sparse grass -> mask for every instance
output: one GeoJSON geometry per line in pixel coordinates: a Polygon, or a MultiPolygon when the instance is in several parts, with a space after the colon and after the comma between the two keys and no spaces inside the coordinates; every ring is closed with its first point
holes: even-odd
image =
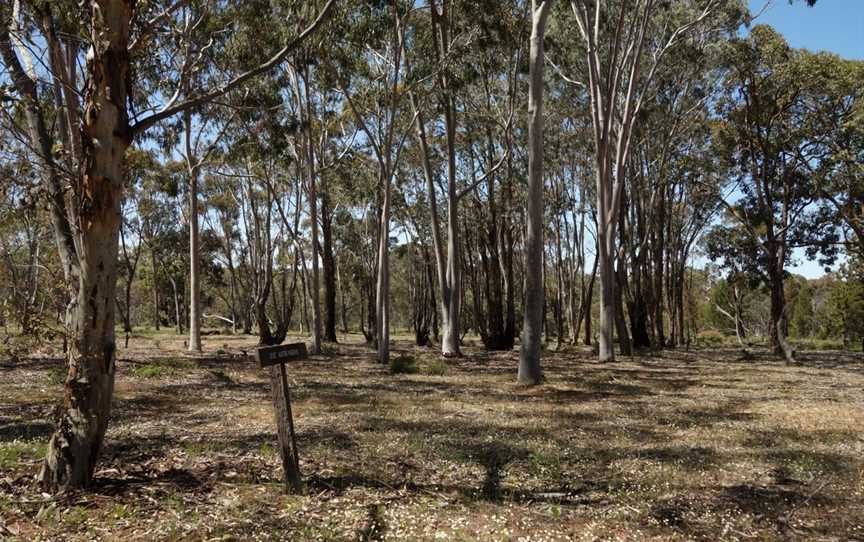
{"type": "Polygon", "coordinates": [[[46,443],[41,441],[32,441],[16,439],[6,442],[0,441],[0,470],[12,469],[19,466],[23,463],[27,464],[37,462],[44,458],[46,449],[46,443]]]}
{"type": "Polygon", "coordinates": [[[861,450],[864,427],[864,359],[849,354],[802,352],[802,365],[787,366],[759,349],[748,363],[737,362],[738,349],[718,345],[702,350],[660,351],[598,367],[584,347],[544,354],[545,384],[530,389],[514,385],[518,352],[490,353],[466,346],[466,358],[446,360],[400,341],[393,374],[418,375],[393,378],[356,336],[340,337],[339,354],[288,365],[297,438],[306,490],[303,495],[284,495],[267,371],[236,354],[253,346],[255,337],[205,336],[205,354],[187,357],[180,337],[169,331],[134,339],[122,353],[113,415],[93,490],[46,502],[33,480],[51,428],[44,420],[60,390],[49,386],[52,364],[36,363],[2,374],[0,390],[0,525],[15,525],[21,540],[397,540],[766,540],[864,540],[864,461],[861,450]]]}
{"type": "Polygon", "coordinates": [[[130,371],[133,377],[141,379],[159,379],[171,377],[193,369],[197,366],[194,360],[179,358],[163,358],[165,359],[152,360],[145,363],[136,363],[131,365],[130,371]]]}
{"type": "Polygon", "coordinates": [[[164,365],[158,364],[146,364],[144,365],[136,366],[132,368],[131,372],[134,377],[149,379],[168,377],[172,372],[170,368],[164,365]]]}
{"type": "Polygon", "coordinates": [[[56,386],[62,386],[64,383],[67,376],[67,369],[65,363],[57,363],[52,365],[48,372],[48,381],[51,385],[56,386]]]}

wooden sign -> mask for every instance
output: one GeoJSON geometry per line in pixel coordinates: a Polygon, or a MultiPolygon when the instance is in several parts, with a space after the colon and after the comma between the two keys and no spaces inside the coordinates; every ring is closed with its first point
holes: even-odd
{"type": "Polygon", "coordinates": [[[256,357],[262,367],[266,367],[291,361],[307,359],[308,355],[305,343],[294,343],[292,344],[278,345],[258,348],[256,352],[256,357]]]}
{"type": "Polygon", "coordinates": [[[263,368],[269,367],[272,397],[275,414],[279,444],[280,454],[282,460],[285,486],[287,491],[295,493],[302,493],[302,484],[299,466],[299,460],[290,399],[290,395],[285,366],[286,362],[307,358],[307,351],[305,343],[290,344],[257,348],[256,357],[263,368]]]}

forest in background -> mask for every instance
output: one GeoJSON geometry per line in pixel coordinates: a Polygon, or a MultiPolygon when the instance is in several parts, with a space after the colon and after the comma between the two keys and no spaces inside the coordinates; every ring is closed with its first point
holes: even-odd
{"type": "Polygon", "coordinates": [[[200,352],[202,332],[256,333],[262,345],[282,343],[290,332],[309,335],[313,354],[345,332],[361,332],[387,365],[392,332],[409,330],[419,346],[430,344],[448,358],[461,356],[462,339],[470,332],[490,351],[522,348],[519,382],[540,383],[540,350],[579,343],[596,345],[599,362],[646,349],[728,342],[764,345],[792,363],[797,349],[818,346],[860,349],[864,333],[864,203],[862,99],[864,64],[827,53],[792,49],[776,31],[755,21],[742,2],[711,0],[612,2],[483,2],[96,1],[14,2],[0,7],[1,100],[0,310],[5,350],[18,357],[46,341],[68,351],[67,408],[49,450],[42,478],[47,487],[84,484],[91,476],[110,410],[115,345],[135,329],[170,327],[187,336],[187,349],[200,352]],[[810,281],[788,274],[793,258],[812,258],[836,272],[810,281]]]}

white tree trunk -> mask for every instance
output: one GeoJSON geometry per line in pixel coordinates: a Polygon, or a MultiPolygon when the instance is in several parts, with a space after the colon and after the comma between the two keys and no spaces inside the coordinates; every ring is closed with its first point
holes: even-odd
{"type": "Polygon", "coordinates": [[[459,243],[458,204],[454,174],[448,192],[448,227],[447,250],[447,261],[445,277],[447,296],[442,295],[443,315],[442,354],[446,357],[456,357],[461,356],[460,343],[460,321],[461,283],[459,243]]]}
{"type": "Polygon", "coordinates": [[[199,165],[192,154],[191,133],[192,126],[191,111],[184,113],[186,157],[189,177],[189,220],[190,250],[190,280],[189,333],[188,351],[193,352],[201,352],[202,348],[201,339],[200,283],[200,247],[198,193],[198,183],[199,165]]]}
{"type": "Polygon", "coordinates": [[[613,253],[610,244],[608,229],[604,226],[603,213],[598,212],[598,255],[598,272],[600,280],[600,306],[598,344],[598,362],[614,361],[614,340],[613,331],[615,323],[615,274],[613,253]]]}
{"type": "Polygon", "coordinates": [[[309,81],[308,72],[304,78],[304,85],[306,93],[306,122],[310,125],[307,129],[307,142],[308,148],[307,152],[309,183],[309,202],[312,244],[311,267],[311,285],[313,321],[311,353],[320,355],[322,330],[320,302],[320,291],[318,245],[319,230],[318,223],[315,157],[313,143],[313,137],[311,129],[311,106],[309,100],[309,81]]]}
{"type": "Polygon", "coordinates": [[[544,129],[543,106],[543,91],[544,39],[546,23],[552,0],[532,1],[532,29],[530,43],[529,67],[530,71],[528,109],[529,171],[526,216],[527,225],[525,242],[526,250],[525,301],[524,321],[517,381],[521,384],[537,385],[542,379],[540,362],[543,321],[544,299],[543,270],[543,215],[544,211],[543,196],[544,182],[543,173],[544,129]]]}
{"type": "Polygon", "coordinates": [[[378,345],[378,361],[382,364],[389,364],[389,242],[390,202],[390,180],[389,176],[384,179],[384,189],[379,229],[378,263],[377,276],[376,305],[376,329],[378,345]]]}

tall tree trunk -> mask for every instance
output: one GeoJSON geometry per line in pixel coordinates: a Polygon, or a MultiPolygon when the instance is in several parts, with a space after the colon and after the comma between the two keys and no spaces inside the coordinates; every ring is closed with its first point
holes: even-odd
{"type": "Polygon", "coordinates": [[[507,181],[504,187],[504,210],[501,221],[502,232],[499,238],[501,243],[500,251],[502,262],[502,275],[504,283],[504,291],[506,310],[505,327],[501,345],[503,349],[512,350],[515,344],[516,330],[515,294],[514,279],[514,255],[515,245],[513,237],[513,227],[508,215],[513,208],[513,192],[512,187],[514,174],[513,159],[513,143],[512,130],[507,130],[505,135],[507,143],[507,181]]]}
{"type": "Polygon", "coordinates": [[[619,255],[615,278],[616,283],[615,294],[615,321],[617,336],[621,353],[626,356],[632,356],[632,345],[624,311],[623,300],[627,284],[627,277],[623,252],[623,248],[619,255]]]}
{"type": "MultiPolygon", "coordinates": [[[[795,363],[795,354],[791,345],[788,341],[788,324],[786,314],[786,308],[782,262],[782,258],[769,256],[768,267],[770,286],[771,326],[770,335],[772,344],[775,354],[782,356],[789,363],[795,363]]],[[[780,250],[773,250],[774,254],[780,250]]]]}
{"type": "MultiPolygon", "coordinates": [[[[449,75],[446,68],[439,70],[438,76],[439,86],[442,93],[441,104],[444,113],[445,139],[447,155],[447,242],[446,263],[443,269],[443,285],[441,293],[443,334],[441,345],[442,354],[446,357],[461,357],[460,342],[461,282],[460,272],[461,268],[458,207],[459,201],[456,180],[456,152],[455,148],[456,132],[455,106],[452,92],[449,86],[449,75]]],[[[442,1],[441,12],[438,11],[437,3],[433,0],[430,4],[432,31],[436,55],[439,60],[448,57],[450,43],[448,23],[447,0],[442,1]]],[[[443,259],[443,253],[436,251],[440,269],[443,259]]],[[[429,198],[435,197],[433,191],[429,198]]]]}
{"type": "Polygon", "coordinates": [[[583,298],[582,307],[580,310],[584,315],[585,321],[585,326],[584,345],[589,346],[591,345],[593,340],[592,327],[593,291],[598,269],[599,262],[599,258],[595,256],[592,272],[585,294],[583,298]]]}
{"type": "Polygon", "coordinates": [[[306,129],[308,189],[312,252],[311,257],[311,281],[310,287],[313,320],[311,354],[321,354],[321,326],[319,267],[319,231],[317,207],[315,154],[313,142],[311,101],[309,88],[310,82],[308,71],[308,67],[304,69],[305,113],[306,129]]]}
{"type": "Polygon", "coordinates": [[[389,254],[389,236],[391,193],[390,179],[388,175],[383,179],[383,196],[379,229],[378,262],[376,292],[376,322],[378,361],[382,364],[389,364],[389,254]]]}
{"type": "MultiPolygon", "coordinates": [[[[555,303],[556,307],[556,332],[557,350],[563,349],[565,338],[565,315],[564,292],[565,287],[564,282],[564,266],[562,253],[561,236],[561,224],[559,219],[556,223],[556,258],[555,262],[556,282],[556,299],[555,303]]],[[[570,324],[572,327],[575,323],[571,320],[570,324]]]]}
{"type": "Polygon", "coordinates": [[[322,177],[321,204],[321,227],[323,239],[322,261],[324,284],[324,341],[337,342],[336,329],[337,312],[336,305],[337,290],[335,262],[332,237],[332,221],[328,191],[322,177]]]}
{"type": "Polygon", "coordinates": [[[517,379],[520,384],[535,385],[540,383],[542,377],[540,361],[544,297],[543,272],[543,191],[544,187],[543,166],[544,141],[543,94],[544,38],[546,23],[552,0],[532,1],[532,29],[530,41],[529,66],[528,141],[529,173],[526,212],[526,242],[525,313],[519,366],[517,379]]]}
{"type": "Polygon", "coordinates": [[[654,283],[653,287],[654,311],[653,320],[657,345],[660,349],[666,345],[666,340],[664,326],[664,266],[666,219],[666,191],[665,182],[661,182],[656,213],[652,226],[655,230],[653,272],[654,283]]]}
{"type": "Polygon", "coordinates": [[[160,322],[159,289],[157,283],[157,266],[155,252],[151,247],[151,265],[153,280],[153,322],[155,330],[160,330],[160,322]]]}
{"type": "Polygon", "coordinates": [[[341,275],[341,263],[335,261],[336,275],[340,300],[340,311],[342,332],[346,334],[349,333],[348,319],[347,312],[348,312],[345,291],[345,285],[341,275]]]}
{"type": "Polygon", "coordinates": [[[128,43],[133,8],[131,0],[103,0],[91,2],[91,49],[87,56],[87,79],[84,98],[81,174],[74,187],[78,207],[74,210],[77,220],[79,279],[68,311],[67,322],[72,339],[67,358],[68,373],[64,386],[64,399],[56,429],[49,442],[39,478],[43,486],[53,491],[87,486],[91,481],[107,427],[113,393],[115,372],[115,300],[118,242],[124,181],[124,156],[130,142],[130,137],[126,104],[130,81],[128,43]]]}
{"type": "Polygon", "coordinates": [[[191,143],[192,135],[192,117],[191,110],[187,110],[184,114],[186,157],[189,177],[189,201],[190,271],[189,338],[188,351],[198,352],[202,350],[200,329],[201,325],[200,302],[200,259],[199,236],[198,185],[199,168],[195,158],[192,154],[192,147],[191,143]]]}
{"type": "MultiPolygon", "coordinates": [[[[501,249],[502,245],[501,240],[502,229],[499,220],[499,211],[496,199],[495,188],[495,175],[489,174],[487,178],[488,216],[486,236],[486,242],[488,258],[482,258],[485,263],[486,321],[487,336],[485,342],[486,348],[492,350],[508,350],[512,348],[512,344],[508,344],[505,334],[505,321],[504,298],[502,275],[501,249]]],[[[487,167],[490,171],[494,166],[492,127],[486,126],[486,151],[487,167]]],[[[486,88],[487,102],[487,109],[492,110],[490,93],[487,84],[486,88]]]]}
{"type": "Polygon", "coordinates": [[[169,280],[172,286],[175,314],[175,330],[178,335],[182,335],[183,331],[183,324],[180,295],[176,279],[172,276],[169,276],[169,280]]]}
{"type": "Polygon", "coordinates": [[[598,268],[600,280],[600,310],[598,342],[598,362],[614,361],[613,328],[615,321],[615,273],[613,260],[608,241],[605,226],[598,225],[598,253],[596,257],[599,259],[598,268]]]}

